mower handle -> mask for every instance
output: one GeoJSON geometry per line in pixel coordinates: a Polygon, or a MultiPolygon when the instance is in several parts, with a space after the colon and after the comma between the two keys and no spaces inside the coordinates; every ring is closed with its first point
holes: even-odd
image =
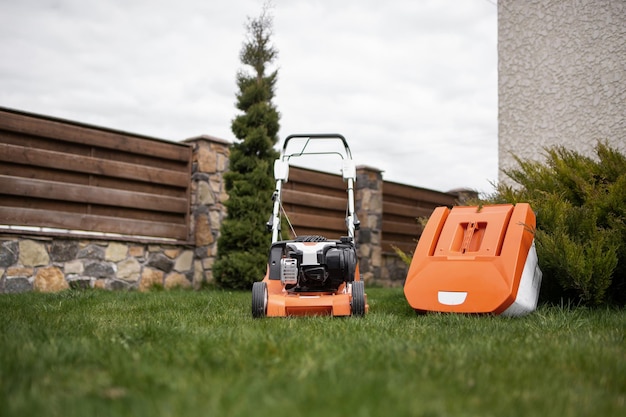
{"type": "MultiPolygon", "coordinates": [[[[311,139],[337,139],[341,140],[344,146],[347,155],[349,159],[352,159],[351,151],[345,138],[343,135],[336,133],[329,133],[325,134],[292,134],[286,137],[283,145],[282,152],[283,156],[286,151],[288,142],[292,139],[302,138],[311,139]]],[[[306,147],[306,143],[303,149],[303,151],[306,147]]]]}

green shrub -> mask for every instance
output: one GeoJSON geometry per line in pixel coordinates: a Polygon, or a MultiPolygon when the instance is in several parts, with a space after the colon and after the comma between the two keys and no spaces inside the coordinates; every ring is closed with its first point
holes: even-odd
{"type": "Polygon", "coordinates": [[[504,172],[518,184],[513,187],[502,184],[497,185],[495,194],[479,203],[484,204],[528,202],[537,214],[536,246],[543,277],[541,297],[544,301],[559,302],[563,299],[573,299],[587,305],[598,305],[609,303],[625,304],[626,293],[626,156],[600,141],[595,148],[596,158],[585,156],[561,146],[547,149],[545,162],[516,159],[519,166],[504,172]]]}

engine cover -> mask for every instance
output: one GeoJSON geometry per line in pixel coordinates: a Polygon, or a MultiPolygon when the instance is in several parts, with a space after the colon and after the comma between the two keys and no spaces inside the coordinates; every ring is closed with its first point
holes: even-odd
{"type": "Polygon", "coordinates": [[[272,250],[270,254],[270,273],[273,265],[280,264],[280,278],[287,290],[300,292],[313,291],[336,291],[343,282],[352,282],[355,277],[357,262],[356,249],[352,241],[345,238],[339,241],[290,241],[280,242],[282,250],[272,250]],[[281,259],[271,259],[280,254],[281,259]],[[293,279],[296,274],[298,279],[293,279]],[[297,275],[295,272],[297,266],[297,275]]]}

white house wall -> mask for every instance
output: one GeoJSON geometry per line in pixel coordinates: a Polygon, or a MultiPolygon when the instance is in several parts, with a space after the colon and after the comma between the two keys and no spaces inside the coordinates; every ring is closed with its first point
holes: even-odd
{"type": "Polygon", "coordinates": [[[501,171],[517,166],[512,155],[525,159],[542,160],[545,146],[563,145],[586,154],[592,154],[597,140],[604,140],[626,153],[626,0],[498,0],[499,141],[499,182],[512,183],[501,171]]]}

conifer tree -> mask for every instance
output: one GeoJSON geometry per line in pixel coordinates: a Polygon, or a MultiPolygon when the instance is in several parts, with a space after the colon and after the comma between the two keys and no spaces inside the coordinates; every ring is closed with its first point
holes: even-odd
{"type": "Polygon", "coordinates": [[[226,203],[227,215],[221,227],[221,233],[218,243],[218,254],[213,270],[216,283],[224,288],[249,289],[254,281],[261,280],[266,270],[267,256],[272,237],[267,231],[265,225],[271,213],[272,207],[271,197],[274,189],[273,162],[280,155],[274,148],[278,140],[279,114],[272,102],[277,78],[277,70],[268,73],[268,67],[277,57],[277,51],[272,44],[273,20],[269,10],[269,5],[265,4],[259,17],[246,21],[247,36],[240,53],[240,60],[246,66],[236,74],[238,89],[236,108],[242,112],[233,119],[231,129],[238,140],[231,148],[228,173],[224,175],[225,187],[229,197],[226,203]]]}

